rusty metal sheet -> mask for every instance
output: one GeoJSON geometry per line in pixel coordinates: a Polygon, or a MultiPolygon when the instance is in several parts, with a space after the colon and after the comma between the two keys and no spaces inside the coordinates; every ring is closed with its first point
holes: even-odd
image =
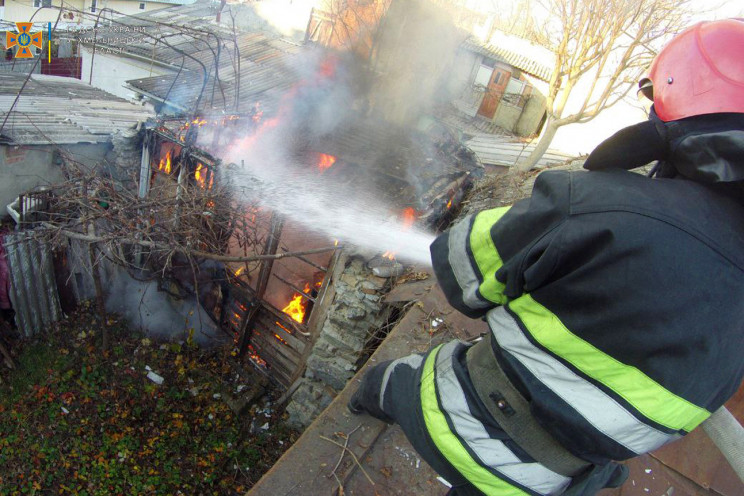
{"type": "MultiPolygon", "coordinates": [[[[699,428],[681,440],[666,446],[653,453],[655,457],[674,471],[678,472],[702,487],[712,489],[724,496],[741,496],[744,492],[744,484],[738,477],[718,449],[703,431],[699,428]]],[[[726,406],[740,423],[744,422],[744,385],[726,405],[726,406]]]]}
{"type": "Polygon", "coordinates": [[[658,460],[649,455],[643,455],[626,463],[630,470],[630,476],[624,485],[616,489],[607,489],[599,492],[597,496],[711,496],[710,492],[676,472],[670,469],[658,460]]]}

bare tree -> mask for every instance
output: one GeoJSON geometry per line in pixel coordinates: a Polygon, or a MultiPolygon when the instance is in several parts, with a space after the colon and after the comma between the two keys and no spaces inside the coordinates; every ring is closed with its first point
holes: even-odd
{"type": "Polygon", "coordinates": [[[516,172],[523,172],[532,168],[546,151],[559,128],[568,124],[589,122],[603,110],[626,97],[647,68],[663,41],[686,26],[691,14],[690,0],[546,0],[544,5],[550,14],[545,29],[551,41],[550,49],[555,53],[556,61],[550,80],[546,100],[547,121],[535,150],[514,168],[516,172]],[[570,97],[575,95],[580,83],[589,85],[576,107],[566,108],[570,97]]]}

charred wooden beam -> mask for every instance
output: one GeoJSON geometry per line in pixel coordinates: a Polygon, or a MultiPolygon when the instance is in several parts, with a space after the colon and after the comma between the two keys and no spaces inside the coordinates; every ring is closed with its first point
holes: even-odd
{"type": "MultiPolygon", "coordinates": [[[[254,324],[264,296],[273,265],[275,259],[267,259],[262,261],[256,288],[255,301],[254,306],[247,312],[241,325],[239,347],[239,355],[242,357],[246,350],[251,338],[250,333],[254,324]]],[[[276,213],[272,213],[270,224],[270,230],[264,248],[264,254],[275,255],[278,249],[280,237],[283,229],[284,219],[276,213]]]]}
{"type": "MultiPolygon", "coordinates": [[[[297,256],[293,258],[296,258],[316,268],[321,271],[326,272],[328,271],[328,269],[302,256],[297,256]]],[[[291,251],[285,248],[284,248],[285,252],[291,251]]]]}
{"type": "Polygon", "coordinates": [[[299,294],[310,301],[315,302],[315,298],[309,294],[304,292],[304,289],[301,289],[289,281],[280,276],[276,274],[271,275],[276,278],[294,290],[299,294]]]}
{"type": "Polygon", "coordinates": [[[271,305],[265,302],[262,307],[271,313],[277,318],[281,320],[283,323],[287,324],[292,327],[292,329],[302,336],[306,337],[310,335],[307,331],[306,327],[292,319],[286,314],[275,308],[271,305]]]}

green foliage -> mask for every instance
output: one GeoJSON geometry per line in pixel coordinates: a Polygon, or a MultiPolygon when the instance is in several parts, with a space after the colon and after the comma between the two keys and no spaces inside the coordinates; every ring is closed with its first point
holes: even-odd
{"type": "Polygon", "coordinates": [[[96,346],[96,330],[81,331],[95,326],[89,315],[75,315],[58,331],[37,342],[26,343],[17,360],[18,369],[5,376],[0,388],[0,495],[45,494],[107,495],[114,494],[231,494],[247,490],[291,444],[297,434],[276,418],[270,422],[272,429],[257,436],[247,434],[224,400],[214,398],[214,393],[224,391],[224,382],[231,375],[223,360],[229,349],[208,353],[194,345],[144,343],[123,330],[114,333],[110,354],[102,354],[96,346]],[[146,365],[165,378],[163,385],[157,386],[146,377],[146,365]]]}

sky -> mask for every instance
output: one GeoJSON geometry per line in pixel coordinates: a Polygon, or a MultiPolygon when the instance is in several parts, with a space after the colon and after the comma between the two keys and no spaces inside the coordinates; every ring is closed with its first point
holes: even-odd
{"type": "MultiPolygon", "coordinates": [[[[602,112],[594,119],[588,123],[569,125],[559,129],[552,143],[551,148],[575,155],[587,154],[602,141],[621,129],[646,119],[646,114],[641,108],[640,100],[636,98],[635,91],[631,91],[625,102],[620,103],[602,112]]],[[[736,17],[744,17],[744,3],[740,0],[730,0],[715,2],[708,0],[693,0],[694,8],[699,13],[696,17],[698,21],[736,17]]]]}

